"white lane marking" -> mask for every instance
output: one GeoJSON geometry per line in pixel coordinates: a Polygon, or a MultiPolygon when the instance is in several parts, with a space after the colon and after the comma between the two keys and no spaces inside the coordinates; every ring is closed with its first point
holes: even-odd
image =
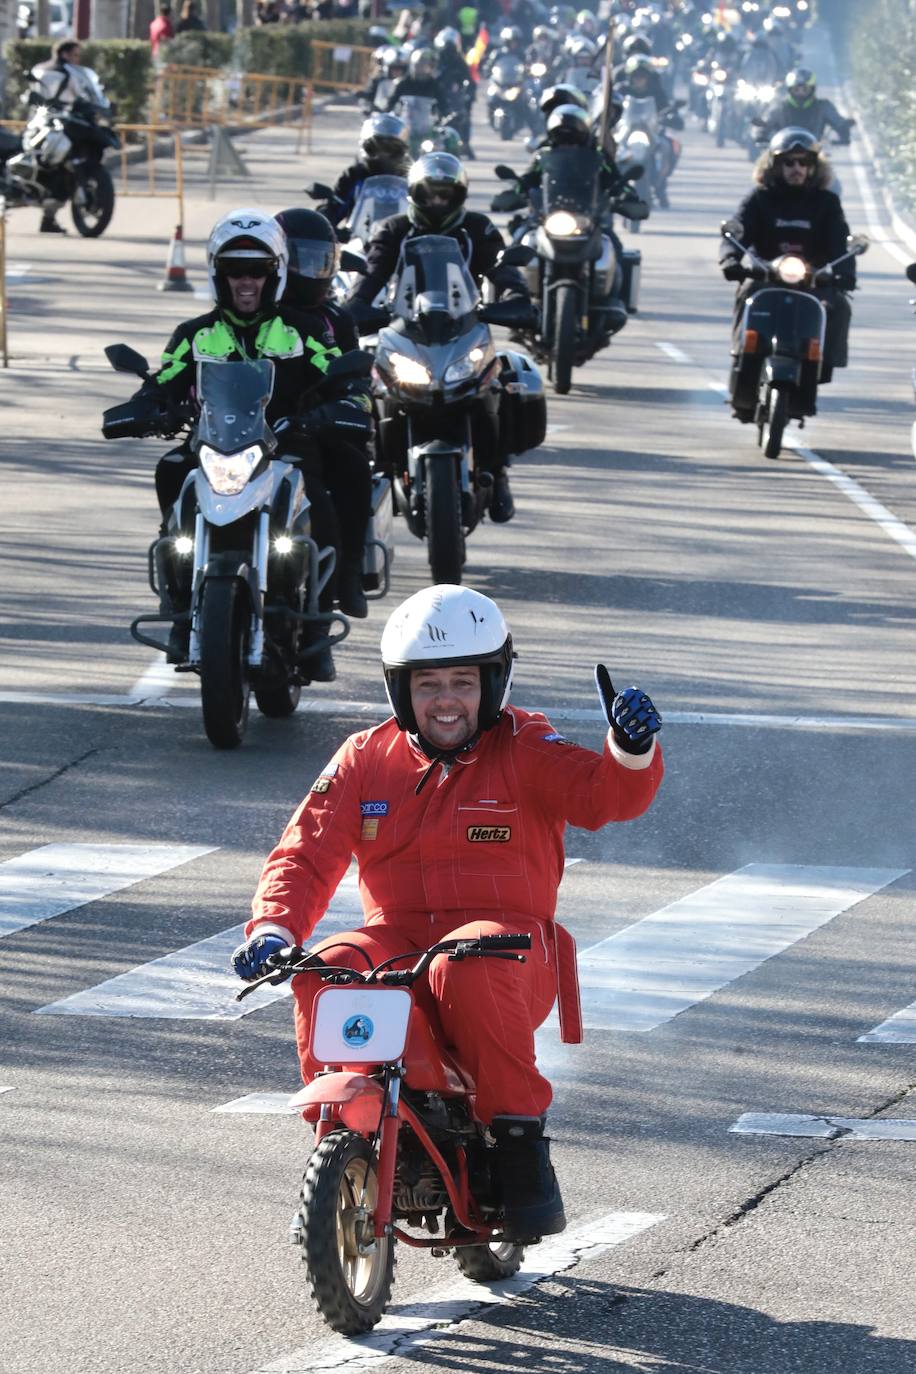
{"type": "Polygon", "coordinates": [[[259,1092],[246,1095],[211,1109],[212,1113],[239,1114],[265,1114],[298,1115],[298,1111],[290,1106],[290,1102],[295,1093],[259,1092]]]}
{"type": "Polygon", "coordinates": [[[574,427],[570,425],[559,425],[549,424],[546,431],[548,436],[569,431],[573,429],[574,427]]]}
{"type": "Polygon", "coordinates": [[[676,345],[663,341],[655,341],[655,346],[669,357],[679,364],[691,364],[693,360],[689,355],[676,345]]]}
{"type": "Polygon", "coordinates": [[[883,504],[873,497],[855,480],[808,448],[793,436],[787,436],[785,443],[804,458],[813,468],[833,484],[851,501],[871,519],[912,558],[916,558],[916,533],[891,513],[883,504]]]}
{"type": "Polygon", "coordinates": [[[453,1333],[462,1321],[486,1309],[511,1302],[543,1280],[594,1259],[666,1219],[663,1214],[616,1212],[589,1220],[529,1250],[519,1274],[494,1286],[477,1284],[460,1276],[429,1292],[419,1294],[417,1302],[393,1306],[370,1335],[353,1338],[336,1336],[322,1342],[310,1344],[260,1367],[254,1374],[309,1374],[313,1371],[343,1370],[348,1374],[375,1368],[393,1357],[409,1359],[416,1348],[432,1344],[453,1333]]]}
{"type": "MultiPolygon", "coordinates": [[[[128,695],[132,698],[140,698],[146,700],[154,700],[163,698],[174,688],[184,685],[183,679],[191,678],[190,686],[197,686],[196,675],[178,674],[174,665],[168,663],[162,654],[157,653],[155,658],[141,676],[133,685],[128,695]]],[[[198,704],[199,698],[195,692],[194,702],[198,704]]]]}
{"type": "Polygon", "coordinates": [[[857,1038],[860,1042],[875,1043],[890,1043],[909,1044],[916,1043],[916,1001],[914,1001],[868,1032],[857,1038]]]}
{"type": "Polygon", "coordinates": [[[785,1136],[833,1139],[916,1141],[916,1120],[908,1119],[874,1118],[859,1119],[836,1116],[818,1116],[799,1114],[770,1114],[744,1113],[729,1129],[732,1133],[747,1134],[771,1134],[785,1136]]]}
{"type": "Polygon", "coordinates": [[[6,277],[8,281],[19,280],[23,279],[27,277],[32,267],[32,263],[11,261],[6,264],[6,277]]]}
{"type": "MultiPolygon", "coordinates": [[[[289,983],[258,989],[239,1003],[234,1000],[241,984],[230,968],[231,952],[244,940],[244,922],[233,927],[36,1010],[36,1014],[177,1019],[236,1020],[291,993],[289,983]]],[[[316,931],[317,939],[364,922],[355,874],[347,874],[342,881],[316,931]]]]}
{"type": "Polygon", "coordinates": [[[0,1086],[0,1094],[10,1092],[14,1090],[14,1086],[0,1086]]]}
{"type": "Polygon", "coordinates": [[[904,876],[909,870],[750,864],[657,911],[581,953],[578,959],[584,1024],[590,1029],[645,1033],[666,1022],[790,947],[847,909],[904,876]]]}
{"type": "Polygon", "coordinates": [[[46,845],[0,864],[0,938],[109,895],[214,851],[212,846],[149,844],[58,844],[46,845]]]}
{"type": "MultiPolygon", "coordinates": [[[[885,717],[780,715],[769,713],[732,713],[675,711],[667,710],[664,719],[669,724],[759,728],[764,727],[805,730],[814,729],[916,732],[916,720],[912,717],[885,717]]],[[[199,708],[199,700],[194,694],[145,700],[125,695],[68,694],[64,695],[12,692],[0,692],[0,704],[90,706],[199,708]]],[[[390,717],[390,707],[387,703],[346,699],[316,697],[301,701],[298,710],[304,714],[354,716],[369,716],[380,722],[390,717]]],[[[604,712],[597,708],[577,708],[564,705],[533,705],[524,706],[525,710],[538,711],[551,718],[580,722],[605,721],[604,712]]]]}

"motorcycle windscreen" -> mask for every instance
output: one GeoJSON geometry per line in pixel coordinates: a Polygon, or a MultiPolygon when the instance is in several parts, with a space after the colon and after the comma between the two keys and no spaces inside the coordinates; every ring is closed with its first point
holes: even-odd
{"type": "Polygon", "coordinates": [[[431,97],[412,95],[401,96],[398,102],[398,112],[408,126],[408,130],[415,132],[425,132],[433,127],[435,121],[434,116],[435,100],[431,97]]]}
{"type": "Polygon", "coordinates": [[[377,222],[398,214],[406,213],[408,204],[406,178],[390,175],[371,176],[362,184],[356,203],[348,221],[351,237],[360,239],[364,244],[368,241],[372,228],[377,222]]]}
{"type": "Polygon", "coordinates": [[[430,314],[447,315],[452,321],[460,321],[475,311],[480,301],[480,294],[457,241],[451,237],[436,235],[426,235],[404,241],[395,297],[392,309],[396,316],[413,322],[430,314]]]}
{"type": "Polygon", "coordinates": [[[105,95],[98,75],[92,68],[67,64],[70,77],[70,85],[76,98],[101,107],[107,109],[110,103],[105,95]]]}
{"type": "Polygon", "coordinates": [[[595,217],[601,156],[594,147],[563,147],[551,149],[542,156],[542,196],[545,211],[564,209],[595,217]]]}
{"type": "Polygon", "coordinates": [[[757,291],[749,298],[745,307],[743,321],[743,334],[754,333],[764,342],[763,352],[768,353],[778,351],[789,356],[797,356],[805,352],[809,341],[816,340],[823,349],[826,318],[825,308],[818,298],[812,294],[773,287],[768,287],[757,291]]]}
{"type": "Polygon", "coordinates": [[[523,64],[516,59],[502,58],[495,62],[491,72],[491,79],[495,84],[504,89],[521,86],[524,80],[525,70],[523,64]]]}
{"type": "Polygon", "coordinates": [[[654,96],[636,97],[628,95],[625,100],[619,128],[615,132],[619,142],[623,140],[623,133],[638,129],[655,134],[659,114],[654,96]]]}
{"type": "Polygon", "coordinates": [[[198,364],[197,393],[200,409],[197,431],[198,440],[225,454],[232,454],[253,444],[264,442],[266,429],[265,411],[273,390],[274,364],[268,360],[247,360],[235,362],[202,362],[198,364]]]}

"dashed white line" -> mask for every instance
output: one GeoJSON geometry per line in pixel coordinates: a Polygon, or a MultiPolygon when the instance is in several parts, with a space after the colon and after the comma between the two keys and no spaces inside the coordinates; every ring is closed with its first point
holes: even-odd
{"type": "Polygon", "coordinates": [[[690,364],[692,360],[689,355],[677,346],[665,341],[655,341],[655,346],[673,360],[681,364],[690,364]]]}

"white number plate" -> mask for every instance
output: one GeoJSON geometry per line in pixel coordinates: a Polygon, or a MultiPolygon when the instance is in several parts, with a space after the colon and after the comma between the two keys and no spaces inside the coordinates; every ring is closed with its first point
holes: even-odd
{"type": "Polygon", "coordinates": [[[384,1063],[400,1059],[405,1047],[413,997],[407,989],[359,987],[325,987],[317,994],[313,1007],[311,1038],[311,1055],[317,1062],[328,1065],[363,1062],[384,1063]]]}

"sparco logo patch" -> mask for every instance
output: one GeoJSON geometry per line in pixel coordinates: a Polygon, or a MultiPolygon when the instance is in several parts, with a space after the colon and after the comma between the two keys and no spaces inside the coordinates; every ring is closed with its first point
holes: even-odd
{"type": "Polygon", "coordinates": [[[467,828],[468,841],[477,842],[495,842],[499,843],[508,842],[511,838],[511,826],[471,826],[467,828]]]}

